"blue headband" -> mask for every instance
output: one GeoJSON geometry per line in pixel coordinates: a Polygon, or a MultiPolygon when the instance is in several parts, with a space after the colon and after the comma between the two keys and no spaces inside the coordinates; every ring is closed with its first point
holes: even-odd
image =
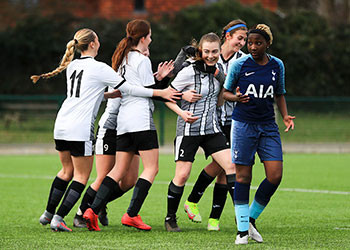
{"type": "Polygon", "coordinates": [[[246,28],[248,27],[244,24],[238,24],[236,25],[235,25],[231,27],[228,29],[227,30],[225,33],[229,32],[235,29],[241,27],[245,27],[246,28]]]}

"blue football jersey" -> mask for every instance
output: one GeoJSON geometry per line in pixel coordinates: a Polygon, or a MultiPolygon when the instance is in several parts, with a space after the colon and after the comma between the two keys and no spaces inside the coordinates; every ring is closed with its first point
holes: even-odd
{"type": "Polygon", "coordinates": [[[232,115],[232,119],[243,122],[252,123],[267,123],[275,120],[273,102],[274,104],[274,95],[285,94],[285,72],[283,62],[274,56],[268,55],[270,61],[265,65],[260,65],[256,63],[250,54],[241,58],[240,58],[231,64],[225,81],[224,88],[229,91],[235,92],[236,87],[240,87],[240,91],[242,94],[246,94],[250,97],[249,102],[245,103],[236,102],[237,103],[232,115]]]}

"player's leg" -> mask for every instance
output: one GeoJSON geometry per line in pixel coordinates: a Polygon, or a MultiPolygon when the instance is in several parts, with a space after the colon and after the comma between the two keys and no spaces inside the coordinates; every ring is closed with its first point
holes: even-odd
{"type": "Polygon", "coordinates": [[[129,206],[126,213],[122,216],[122,224],[127,226],[131,226],[137,228],[141,230],[151,230],[151,227],[143,222],[139,214],[139,212],[147,196],[156,175],[157,175],[159,168],[158,160],[159,158],[159,148],[154,148],[149,150],[139,150],[140,156],[142,160],[144,170],[143,171],[137,180],[129,206]]]}
{"type": "MultiPolygon", "coordinates": [[[[212,161],[209,165],[204,168],[198,177],[187,200],[184,205],[187,214],[193,214],[194,216],[192,220],[192,221],[197,222],[201,222],[201,217],[199,212],[197,203],[198,203],[206,189],[214,179],[222,170],[222,168],[214,161],[212,161]]],[[[191,217],[190,215],[189,218],[191,217]]]]}
{"type": "Polygon", "coordinates": [[[90,231],[99,231],[98,221],[97,223],[98,214],[101,209],[106,203],[109,199],[111,194],[116,190],[119,185],[119,181],[126,175],[129,168],[135,152],[129,152],[117,151],[116,155],[116,159],[117,159],[113,168],[103,180],[97,192],[94,200],[90,208],[86,210],[83,216],[87,221],[87,226],[90,231]]]}
{"type": "MultiPolygon", "coordinates": [[[[167,231],[173,232],[177,232],[181,231],[177,224],[176,215],[179,205],[184,189],[185,184],[190,174],[195,155],[199,147],[201,139],[201,136],[177,136],[174,141],[175,154],[175,158],[176,166],[175,175],[173,179],[170,183],[168,188],[167,203],[167,214],[165,220],[165,227],[167,231]]],[[[189,218],[193,218],[194,214],[188,214],[189,218]]]]}
{"type": "Polygon", "coordinates": [[[132,197],[128,208],[126,213],[122,216],[122,224],[127,226],[131,226],[137,228],[141,230],[151,230],[151,227],[143,222],[139,214],[139,212],[148,194],[150,188],[159,170],[159,147],[157,133],[155,130],[150,130],[148,131],[137,132],[132,134],[135,146],[139,153],[142,160],[143,166],[143,171],[136,182],[132,197]]]}
{"type": "Polygon", "coordinates": [[[236,179],[234,189],[234,200],[236,219],[238,231],[235,244],[248,244],[249,216],[249,198],[250,186],[252,175],[252,167],[254,164],[255,156],[258,146],[259,133],[260,133],[255,124],[249,124],[242,122],[232,120],[231,131],[231,151],[232,161],[236,166],[236,179]]]}
{"type": "Polygon", "coordinates": [[[208,230],[211,231],[218,231],[220,230],[219,225],[219,220],[223,211],[227,197],[228,187],[227,189],[226,175],[224,170],[221,170],[220,174],[217,177],[217,179],[214,186],[213,193],[213,198],[212,207],[208,222],[208,230]]]}
{"type": "MultiPolygon", "coordinates": [[[[225,172],[220,166],[220,171],[217,175],[216,181],[213,190],[213,200],[212,207],[210,215],[208,222],[208,230],[211,231],[218,231],[220,230],[219,225],[219,220],[221,215],[224,208],[227,197],[227,192],[228,192],[225,172]]],[[[230,146],[231,136],[231,124],[229,124],[221,127],[222,131],[226,138],[228,142],[230,146]]]]}
{"type": "Polygon", "coordinates": [[[93,141],[70,141],[68,142],[70,149],[71,159],[73,164],[74,172],[73,176],[73,180],[65,193],[64,198],[60,206],[52,220],[50,226],[52,230],[57,231],[72,231],[66,225],[63,219],[70,211],[80,197],[89,178],[92,169],[93,161],[93,141]]]}
{"type": "Polygon", "coordinates": [[[59,157],[63,168],[59,171],[52,184],[51,187],[47,204],[45,212],[40,216],[39,222],[43,225],[50,224],[53,217],[55,213],[56,209],[62,198],[67,188],[67,187],[73,176],[73,164],[71,158],[70,152],[65,150],[66,151],[59,151],[59,157]]]}
{"type": "MultiPolygon", "coordinates": [[[[97,192],[103,180],[113,167],[115,162],[115,151],[113,155],[101,154],[96,154],[96,168],[97,176],[95,180],[87,189],[83,197],[81,204],[75,217],[74,218],[73,225],[76,227],[86,227],[86,222],[84,218],[83,220],[83,215],[93,202],[97,192]]],[[[103,218],[100,215],[102,211],[104,211],[103,207],[100,212],[99,217],[100,221],[102,225],[108,225],[108,220],[105,212],[103,218]]]]}
{"type": "Polygon", "coordinates": [[[257,190],[253,201],[250,207],[250,223],[249,236],[253,239],[258,242],[263,242],[263,240],[255,225],[255,221],[260,215],[263,211],[269,202],[272,196],[277,189],[281,181],[283,172],[283,166],[282,162],[283,158],[282,151],[282,147],[277,125],[274,123],[259,126],[263,132],[260,138],[258,148],[258,154],[261,160],[264,164],[266,178],[262,181],[257,190]]]}
{"type": "MultiPolygon", "coordinates": [[[[185,184],[190,175],[191,170],[192,166],[192,161],[177,161],[176,166],[175,175],[173,179],[170,183],[168,188],[167,205],[167,215],[165,219],[165,227],[167,231],[174,232],[179,232],[180,230],[177,224],[176,215],[181,199],[184,189],[185,184]]],[[[190,217],[194,215],[189,214],[190,217]]]]}

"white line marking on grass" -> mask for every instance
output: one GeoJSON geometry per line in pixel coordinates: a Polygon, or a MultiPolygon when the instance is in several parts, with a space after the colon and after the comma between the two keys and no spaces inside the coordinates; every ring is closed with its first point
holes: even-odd
{"type": "MultiPolygon", "coordinates": [[[[282,191],[291,192],[312,193],[330,194],[345,195],[350,195],[350,192],[342,191],[321,190],[306,189],[294,188],[280,188],[277,190],[282,191]]],[[[53,180],[54,176],[50,176],[30,175],[22,175],[4,174],[0,174],[0,178],[5,178],[26,179],[38,179],[53,180]]],[[[155,181],[154,184],[165,185],[169,185],[170,181],[155,181]]],[[[194,183],[186,183],[186,186],[194,186],[194,183]]],[[[255,190],[258,188],[251,185],[251,189],[255,190]]],[[[215,185],[211,184],[210,186],[211,188],[215,185]]]]}
{"type": "Polygon", "coordinates": [[[350,227],[336,227],[333,229],[338,230],[350,230],[350,227]]]}

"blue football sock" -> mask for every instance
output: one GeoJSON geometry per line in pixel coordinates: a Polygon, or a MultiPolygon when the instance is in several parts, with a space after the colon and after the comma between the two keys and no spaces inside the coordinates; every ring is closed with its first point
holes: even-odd
{"type": "Polygon", "coordinates": [[[254,199],[252,203],[249,208],[249,217],[254,218],[252,219],[257,219],[264,209],[266,207],[260,204],[254,199]]]}
{"type": "Polygon", "coordinates": [[[246,184],[237,182],[235,182],[234,197],[236,218],[238,231],[242,232],[247,231],[248,231],[249,227],[249,198],[250,184],[246,184]]]}

